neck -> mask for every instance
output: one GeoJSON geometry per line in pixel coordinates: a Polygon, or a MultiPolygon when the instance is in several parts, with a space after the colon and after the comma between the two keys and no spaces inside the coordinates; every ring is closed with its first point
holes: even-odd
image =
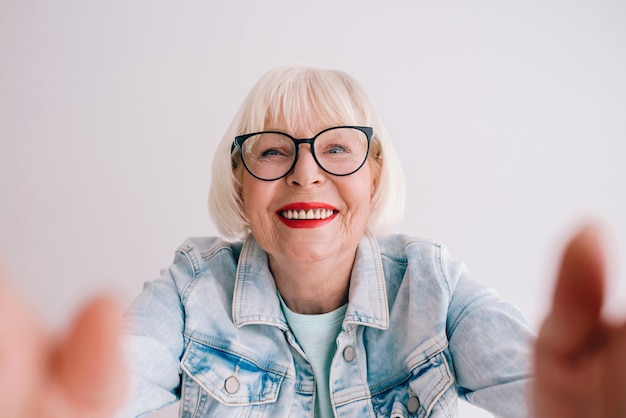
{"type": "Polygon", "coordinates": [[[356,249],[346,255],[318,261],[308,262],[296,262],[286,259],[279,259],[269,255],[270,267],[279,291],[289,309],[299,314],[318,314],[330,312],[347,303],[351,272],[356,253],[356,249]]]}

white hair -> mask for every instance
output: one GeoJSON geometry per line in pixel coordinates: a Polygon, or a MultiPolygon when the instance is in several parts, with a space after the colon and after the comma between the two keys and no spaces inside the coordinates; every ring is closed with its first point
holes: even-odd
{"type": "Polygon", "coordinates": [[[390,226],[403,215],[405,196],[405,185],[401,166],[385,128],[379,120],[375,108],[364,90],[354,78],[341,71],[290,65],[276,68],[265,74],[251,90],[231,123],[217,149],[213,159],[212,178],[209,196],[209,211],[220,233],[227,239],[242,239],[250,233],[249,224],[242,210],[240,194],[241,186],[242,165],[238,153],[231,154],[231,149],[235,136],[264,130],[266,126],[280,121],[287,124],[286,128],[295,130],[313,118],[329,124],[369,126],[373,128],[372,148],[369,159],[373,169],[375,189],[372,199],[372,211],[367,227],[372,234],[382,234],[387,232],[390,226]]]}

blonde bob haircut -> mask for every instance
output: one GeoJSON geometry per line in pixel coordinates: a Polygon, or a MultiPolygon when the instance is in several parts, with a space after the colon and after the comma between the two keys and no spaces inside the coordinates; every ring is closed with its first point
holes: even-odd
{"type": "Polygon", "coordinates": [[[374,191],[372,197],[372,211],[367,227],[371,233],[378,235],[388,232],[389,227],[403,215],[405,192],[404,177],[396,154],[386,131],[379,119],[373,105],[364,90],[354,78],[341,71],[290,65],[276,68],[263,75],[249,93],[217,148],[212,167],[212,178],[209,195],[209,211],[220,233],[228,240],[244,239],[250,232],[249,223],[242,209],[240,194],[243,169],[238,151],[231,155],[231,147],[236,136],[276,127],[280,122],[290,133],[312,121],[330,126],[348,125],[369,126],[373,128],[373,134],[370,153],[368,160],[372,168],[374,191]]]}

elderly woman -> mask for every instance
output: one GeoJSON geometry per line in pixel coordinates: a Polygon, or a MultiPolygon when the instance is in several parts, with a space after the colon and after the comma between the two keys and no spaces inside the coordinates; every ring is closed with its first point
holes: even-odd
{"type": "MultiPolygon", "coordinates": [[[[536,416],[610,417],[623,416],[625,329],[606,325],[597,315],[602,304],[602,257],[594,231],[583,230],[566,250],[552,310],[536,344],[536,389],[530,403],[528,393],[534,335],[521,313],[478,282],[439,243],[402,235],[383,235],[390,223],[399,216],[403,201],[403,178],[391,143],[363,89],[346,73],[299,67],[282,67],[267,73],[253,88],[227,132],[215,156],[209,209],[221,233],[232,242],[216,238],[192,238],[178,248],[173,264],[143,290],[126,315],[124,346],[132,370],[131,391],[121,416],[137,417],[180,399],[181,417],[456,417],[458,397],[503,417],[528,417],[527,405],[534,405],[536,416]]],[[[0,401],[0,410],[19,416],[108,416],[122,395],[123,369],[115,352],[115,309],[101,299],[86,310],[65,340],[50,343],[30,321],[0,333],[5,353],[16,351],[17,343],[30,348],[20,357],[28,370],[19,374],[21,363],[1,370],[0,381],[17,395],[0,401]]],[[[0,291],[0,314],[21,312],[17,301],[0,291]]]]}
{"type": "Polygon", "coordinates": [[[136,416],[181,398],[182,416],[325,417],[454,416],[459,396],[504,417],[524,416],[532,331],[519,312],[469,276],[463,264],[453,261],[441,244],[404,235],[381,236],[403,205],[403,180],[393,148],[365,92],[351,77],[341,72],[286,66],[267,73],[253,88],[216,151],[209,204],[214,219],[223,236],[243,241],[228,242],[214,238],[190,239],[178,249],[173,265],[157,280],[148,284],[130,310],[130,350],[136,375],[135,394],[127,416],[136,416]]]}

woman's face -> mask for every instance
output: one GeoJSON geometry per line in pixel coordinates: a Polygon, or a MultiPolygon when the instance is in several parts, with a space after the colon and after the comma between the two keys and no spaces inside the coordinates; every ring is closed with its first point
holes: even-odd
{"type": "MultiPolygon", "coordinates": [[[[284,259],[289,262],[316,262],[336,256],[353,256],[358,243],[366,228],[371,211],[371,202],[373,191],[372,169],[369,162],[363,165],[359,171],[347,176],[335,176],[327,173],[318,166],[311,153],[309,145],[304,144],[300,146],[299,156],[295,168],[286,176],[276,181],[265,181],[257,179],[243,169],[242,190],[243,207],[249,221],[252,234],[260,245],[270,256],[270,260],[284,259]],[[293,219],[294,211],[298,213],[312,213],[314,218],[309,220],[293,219]]],[[[321,130],[331,126],[318,123],[309,123],[306,128],[300,128],[290,133],[283,124],[266,126],[266,130],[275,130],[287,133],[297,138],[311,138],[321,130]]]]}

